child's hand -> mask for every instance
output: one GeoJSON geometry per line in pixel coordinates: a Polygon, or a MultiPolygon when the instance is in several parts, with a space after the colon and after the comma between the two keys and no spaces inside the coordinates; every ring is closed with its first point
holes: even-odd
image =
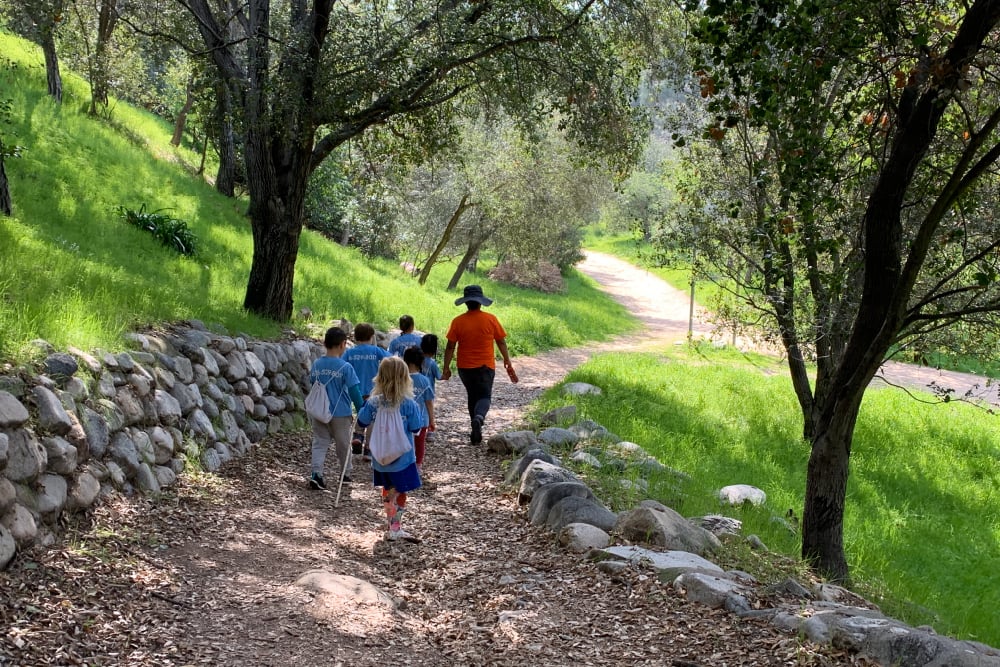
{"type": "Polygon", "coordinates": [[[444,381],[448,381],[452,377],[452,373],[450,368],[446,368],[442,373],[442,378],[440,378],[444,381]]]}
{"type": "Polygon", "coordinates": [[[428,427],[428,432],[432,432],[436,431],[436,426],[435,421],[431,420],[428,427]]]}

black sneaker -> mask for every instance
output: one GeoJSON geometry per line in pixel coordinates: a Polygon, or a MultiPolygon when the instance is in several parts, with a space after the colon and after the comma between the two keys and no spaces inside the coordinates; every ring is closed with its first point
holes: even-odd
{"type": "Polygon", "coordinates": [[[320,474],[313,473],[309,481],[311,489],[326,491],[327,489],[324,478],[320,474]]]}
{"type": "Polygon", "coordinates": [[[353,455],[357,455],[362,454],[363,450],[364,438],[364,433],[355,432],[352,437],[352,443],[351,441],[352,451],[353,455]]]}
{"type": "Polygon", "coordinates": [[[482,442],[482,432],[483,418],[477,414],[472,420],[471,441],[474,444],[478,444],[482,442]]]}
{"type": "Polygon", "coordinates": [[[365,447],[362,456],[362,461],[369,462],[372,460],[371,457],[371,453],[369,448],[365,447]]]}
{"type": "Polygon", "coordinates": [[[343,478],[342,482],[345,484],[349,484],[353,481],[350,475],[345,475],[343,478]]]}

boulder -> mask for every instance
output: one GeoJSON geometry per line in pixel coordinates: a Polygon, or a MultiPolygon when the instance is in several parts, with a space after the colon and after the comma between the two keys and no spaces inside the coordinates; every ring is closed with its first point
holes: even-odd
{"type": "Polygon", "coordinates": [[[756,487],[745,484],[727,485],[718,491],[718,496],[721,502],[736,506],[747,504],[758,506],[763,505],[766,501],[766,493],[762,490],[756,487]]]}
{"type": "Polygon", "coordinates": [[[553,409],[543,414],[539,419],[540,426],[553,426],[570,423],[576,418],[577,412],[577,408],[574,404],[553,409]]]}
{"type": "Polygon", "coordinates": [[[69,432],[73,424],[70,418],[58,397],[50,390],[41,386],[35,386],[31,392],[38,409],[38,426],[42,431],[59,435],[64,435],[69,432]]]}
{"type": "Polygon", "coordinates": [[[595,498],[592,490],[586,485],[580,482],[558,482],[539,487],[534,494],[531,499],[527,515],[530,522],[534,525],[544,525],[553,506],[562,499],[571,496],[591,499],[595,498]]]}
{"type": "Polygon", "coordinates": [[[496,453],[502,456],[507,456],[513,454],[521,454],[529,450],[539,447],[539,443],[535,434],[531,431],[513,431],[496,434],[492,436],[488,439],[486,447],[488,451],[496,453]]]}
{"type": "Polygon", "coordinates": [[[570,523],[563,527],[557,535],[557,541],[570,552],[579,553],[584,553],[594,549],[606,548],[610,543],[610,537],[608,533],[593,525],[582,523],[570,523]]]}
{"type": "Polygon", "coordinates": [[[583,382],[572,382],[565,384],[562,388],[562,394],[570,396],[599,395],[603,392],[599,387],[583,382]]]}
{"type": "Polygon", "coordinates": [[[47,469],[55,473],[63,475],[68,475],[75,471],[77,464],[77,448],[64,439],[57,436],[42,439],[42,444],[46,451],[47,459],[47,469]]]}
{"type": "Polygon", "coordinates": [[[538,434],[538,441],[545,446],[556,448],[571,448],[580,440],[579,436],[569,430],[558,427],[548,427],[538,434]]]}
{"type": "Polygon", "coordinates": [[[573,473],[560,466],[538,459],[534,459],[527,466],[522,474],[519,489],[519,501],[522,505],[528,502],[539,487],[553,483],[571,481],[580,481],[573,473]]]}
{"type": "Polygon", "coordinates": [[[583,523],[595,526],[610,533],[613,529],[619,516],[606,508],[595,499],[568,496],[555,503],[549,512],[546,522],[547,527],[557,532],[570,523],[583,523]]]}
{"type": "Polygon", "coordinates": [[[16,543],[14,538],[10,531],[4,525],[0,524],[0,570],[3,570],[12,560],[16,552],[16,543]]]}
{"type": "Polygon", "coordinates": [[[32,433],[25,429],[18,429],[8,434],[8,451],[7,464],[3,472],[6,478],[14,482],[26,482],[34,480],[45,470],[47,463],[47,455],[44,447],[40,444],[32,433]]]}
{"type": "Polygon", "coordinates": [[[672,509],[662,506],[658,507],[646,505],[621,514],[613,531],[628,541],[664,547],[668,549],[686,551],[699,555],[717,550],[721,545],[717,537],[706,530],[693,524],[672,509]]]}
{"type": "Polygon", "coordinates": [[[673,550],[663,551],[655,551],[632,545],[613,546],[595,551],[590,557],[600,560],[610,558],[648,566],[655,570],[662,581],[672,582],[683,573],[698,571],[721,575],[725,573],[719,566],[704,558],[690,552],[673,550]]]}

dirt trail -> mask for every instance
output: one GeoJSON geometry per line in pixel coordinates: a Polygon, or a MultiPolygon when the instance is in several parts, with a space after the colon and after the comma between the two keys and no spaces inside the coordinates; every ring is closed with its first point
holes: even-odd
{"type": "MultiPolygon", "coordinates": [[[[356,459],[355,479],[335,508],[335,494],[312,491],[305,484],[310,437],[303,433],[268,438],[254,454],[196,482],[187,480],[156,504],[144,498],[108,500],[72,542],[87,544],[87,550],[51,549],[39,554],[32,567],[9,573],[0,592],[0,606],[9,605],[19,626],[0,637],[0,665],[253,665],[278,667],[436,665],[807,665],[860,664],[858,659],[778,633],[767,625],[696,605],[639,569],[612,576],[600,573],[592,562],[558,548],[551,534],[528,524],[511,491],[502,484],[502,461],[468,442],[463,390],[455,381],[438,383],[437,439],[429,445],[425,468],[430,484],[411,495],[406,527],[424,539],[419,545],[385,542],[382,510],[365,465],[356,459]],[[312,570],[358,578],[354,588],[318,592],[295,584],[312,570]],[[366,589],[368,583],[395,598],[395,609],[366,589]]],[[[595,252],[580,267],[647,324],[643,335],[588,349],[562,350],[514,361],[522,380],[516,387],[500,376],[485,435],[520,427],[526,406],[594,351],[667,344],[687,336],[688,299],[646,272],[595,252]]]]}

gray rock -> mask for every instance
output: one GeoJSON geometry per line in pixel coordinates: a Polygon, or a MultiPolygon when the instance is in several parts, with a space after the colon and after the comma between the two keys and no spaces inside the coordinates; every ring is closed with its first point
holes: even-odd
{"type": "Polygon", "coordinates": [[[100,483],[96,477],[89,471],[82,471],[75,479],[69,488],[66,505],[68,509],[85,509],[91,506],[98,496],[100,489],[100,483]]]}
{"type": "Polygon", "coordinates": [[[570,523],[583,523],[595,526],[609,533],[613,530],[619,516],[606,508],[596,500],[592,499],[568,496],[555,503],[549,512],[546,522],[547,527],[557,532],[570,523]]]}
{"type": "Polygon", "coordinates": [[[47,469],[55,473],[63,475],[68,475],[75,471],[77,464],[77,449],[66,440],[57,436],[42,439],[42,444],[45,449],[47,457],[47,469]]]}
{"type": "Polygon", "coordinates": [[[176,484],[177,479],[177,475],[171,467],[158,465],[153,468],[153,472],[160,488],[168,488],[176,484]]]}
{"type": "Polygon", "coordinates": [[[542,415],[539,420],[540,426],[554,426],[569,423],[576,419],[577,409],[576,405],[569,405],[551,410],[542,415]]]}
{"type": "Polygon", "coordinates": [[[133,371],[135,367],[135,363],[132,357],[128,353],[124,352],[119,354],[115,357],[118,363],[119,369],[125,373],[133,371]]]}
{"type": "Polygon", "coordinates": [[[194,380],[193,366],[191,360],[184,356],[176,356],[174,359],[174,366],[173,371],[178,381],[184,384],[191,384],[194,380]]]}
{"type": "Polygon", "coordinates": [[[156,476],[153,472],[152,468],[149,464],[142,462],[135,471],[135,476],[136,484],[141,491],[145,493],[159,493],[161,490],[156,476]]]}
{"type": "Polygon", "coordinates": [[[154,377],[156,386],[161,389],[169,392],[177,381],[173,372],[166,368],[160,367],[154,368],[154,377]]]}
{"type": "Polygon", "coordinates": [[[0,476],[0,517],[10,510],[16,500],[16,490],[13,483],[4,477],[0,476]]]}
{"type": "Polygon", "coordinates": [[[522,474],[519,489],[519,502],[523,504],[528,502],[539,487],[553,483],[571,481],[580,481],[573,473],[560,466],[552,464],[540,459],[534,459],[527,466],[522,474]]]}
{"type": "Polygon", "coordinates": [[[369,582],[347,575],[335,574],[319,569],[315,569],[306,572],[296,580],[295,585],[317,592],[320,597],[327,596],[341,601],[338,606],[349,602],[351,606],[363,606],[381,607],[390,612],[395,611],[399,605],[394,598],[369,582]]]}
{"type": "Polygon", "coordinates": [[[17,376],[5,375],[0,375],[0,392],[4,392],[8,393],[16,399],[21,400],[26,394],[26,384],[23,379],[17,376]]]}
{"type": "Polygon", "coordinates": [[[595,498],[592,490],[586,485],[580,482],[558,482],[538,487],[531,499],[527,514],[528,520],[534,525],[544,525],[553,506],[562,499],[571,496],[591,499],[595,498]]]}
{"type": "Polygon", "coordinates": [[[672,582],[680,575],[687,572],[701,571],[724,576],[724,571],[718,566],[702,557],[685,551],[672,550],[664,551],[655,551],[636,546],[628,546],[613,546],[595,551],[591,556],[596,559],[609,558],[627,561],[631,563],[647,565],[656,571],[662,581],[672,582]]]}
{"type": "Polygon", "coordinates": [[[95,375],[101,371],[102,367],[100,361],[92,355],[74,347],[71,346],[67,348],[67,352],[73,355],[90,373],[95,375]]]}
{"type": "Polygon", "coordinates": [[[723,577],[702,572],[688,572],[679,575],[674,581],[673,585],[676,590],[685,594],[688,600],[704,604],[713,608],[726,608],[737,613],[749,611],[751,607],[746,598],[746,594],[752,591],[747,586],[723,577]]]}
{"type": "Polygon", "coordinates": [[[179,423],[183,413],[180,404],[173,395],[163,390],[157,389],[154,393],[156,410],[159,416],[161,423],[168,426],[175,426],[179,423]]]}
{"type": "Polygon", "coordinates": [[[600,388],[590,384],[581,382],[573,382],[565,384],[562,388],[562,394],[572,396],[595,395],[599,395],[603,392],[600,388]]]}
{"type": "Polygon", "coordinates": [[[538,436],[538,441],[544,445],[555,448],[571,448],[580,440],[579,436],[567,429],[556,427],[550,427],[543,430],[538,436]]]}
{"type": "Polygon", "coordinates": [[[156,455],[154,446],[150,435],[145,431],[138,429],[129,429],[128,432],[135,446],[141,462],[151,464],[155,462],[156,455]]]}
{"type": "Polygon", "coordinates": [[[116,393],[116,386],[114,376],[110,371],[104,371],[99,375],[98,382],[97,393],[104,398],[111,399],[115,397],[116,393]]]}
{"type": "Polygon", "coordinates": [[[9,437],[4,433],[0,433],[0,470],[2,470],[6,465],[8,457],[9,447],[9,437]]]}
{"type": "Polygon", "coordinates": [[[628,441],[621,441],[610,445],[609,450],[613,451],[626,458],[644,460],[648,458],[648,455],[641,445],[628,441]]]}
{"type": "Polygon", "coordinates": [[[135,475],[139,468],[140,464],[140,458],[134,442],[125,431],[121,431],[113,435],[109,449],[109,454],[115,463],[116,463],[131,477],[135,475]]]}
{"type": "Polygon", "coordinates": [[[10,531],[0,523],[0,570],[6,568],[13,558],[16,552],[16,543],[14,538],[10,531]]]}
{"type": "Polygon", "coordinates": [[[131,387],[125,386],[118,389],[115,400],[123,415],[125,425],[132,425],[139,424],[143,421],[145,412],[142,404],[131,387]]]}
{"type": "Polygon", "coordinates": [[[704,529],[694,525],[672,509],[665,507],[640,506],[630,511],[623,513],[614,527],[613,532],[632,542],[645,543],[670,549],[686,551],[699,555],[716,550],[721,547],[719,540],[711,533],[704,529]]]}
{"type": "Polygon", "coordinates": [[[90,456],[99,459],[103,457],[108,445],[110,441],[110,433],[108,424],[103,416],[88,407],[82,406],[80,415],[82,427],[86,437],[89,452],[90,456]]]}
{"type": "Polygon", "coordinates": [[[205,413],[199,409],[194,409],[188,417],[188,426],[195,435],[200,436],[205,439],[212,440],[216,437],[214,427],[205,413]]]}
{"type": "Polygon", "coordinates": [[[125,488],[127,481],[127,474],[115,461],[108,461],[106,465],[108,473],[108,478],[115,487],[121,489],[125,488]]]}
{"type": "Polygon", "coordinates": [[[602,465],[599,459],[591,453],[584,451],[575,451],[569,460],[597,469],[601,469],[602,465]]]}
{"type": "Polygon", "coordinates": [[[138,397],[143,398],[149,395],[152,389],[152,379],[137,373],[133,373],[127,376],[127,381],[129,385],[138,397]]]}
{"type": "Polygon", "coordinates": [[[746,541],[752,550],[759,551],[768,552],[769,550],[765,543],[761,539],[760,537],[754,534],[750,534],[752,535],[747,536],[746,541]]]}
{"type": "Polygon", "coordinates": [[[72,422],[58,397],[50,390],[44,387],[37,386],[32,389],[32,395],[38,409],[38,425],[42,431],[59,435],[66,435],[72,426],[72,422]]]}
{"type": "Polygon", "coordinates": [[[736,506],[747,504],[758,506],[763,505],[766,501],[766,493],[760,489],[750,485],[740,484],[726,486],[719,490],[718,495],[721,502],[736,506]]]}
{"type": "Polygon", "coordinates": [[[47,455],[44,448],[30,431],[22,428],[8,433],[8,453],[7,464],[3,472],[7,479],[15,483],[33,481],[45,470],[47,463],[47,455]]]}
{"type": "Polygon", "coordinates": [[[35,540],[38,531],[38,527],[35,519],[28,509],[21,505],[15,503],[11,509],[0,519],[0,524],[4,525],[8,530],[17,544],[26,546],[32,544],[35,540]]]}
{"type": "Polygon", "coordinates": [[[226,369],[224,373],[225,378],[231,382],[237,382],[246,378],[248,373],[245,356],[240,350],[234,350],[225,355],[226,361],[226,369]]]}
{"type": "Polygon", "coordinates": [[[200,458],[203,469],[208,472],[217,472],[221,465],[221,463],[218,452],[212,448],[206,448],[201,454],[200,458]]]}
{"type": "Polygon", "coordinates": [[[230,411],[226,410],[221,413],[221,423],[225,441],[234,445],[238,440],[240,435],[240,430],[235,417],[230,411]]]}
{"type": "Polygon", "coordinates": [[[570,552],[579,553],[584,553],[594,549],[606,548],[610,543],[610,537],[608,533],[593,525],[582,523],[572,523],[562,527],[557,536],[557,541],[570,552]]]}
{"type": "Polygon", "coordinates": [[[64,383],[76,373],[79,367],[77,361],[72,355],[65,353],[56,353],[48,356],[43,363],[44,372],[60,383],[64,383]]]}
{"type": "Polygon", "coordinates": [[[176,382],[170,392],[170,393],[176,400],[182,414],[186,415],[191,411],[198,407],[198,398],[200,397],[193,392],[190,385],[180,382],[176,382]]]}
{"type": "Polygon", "coordinates": [[[496,434],[490,437],[487,442],[487,451],[493,452],[503,456],[507,456],[513,454],[519,454],[538,447],[539,443],[533,431],[512,431],[496,434]]]}
{"type": "Polygon", "coordinates": [[[86,400],[90,397],[90,392],[85,382],[76,376],[68,380],[65,385],[65,391],[77,402],[86,400]]]}
{"type": "Polygon", "coordinates": [[[689,519],[690,522],[707,530],[716,536],[729,535],[740,535],[742,531],[742,521],[734,518],[715,514],[698,517],[693,517],[689,519]]]}
{"type": "Polygon", "coordinates": [[[264,377],[265,371],[265,365],[255,353],[251,351],[246,351],[244,354],[248,375],[257,378],[264,377]]]}
{"type": "Polygon", "coordinates": [[[67,501],[67,481],[62,475],[46,474],[39,479],[39,489],[37,495],[37,510],[41,515],[56,517],[60,514],[67,501]]]}
{"type": "Polygon", "coordinates": [[[104,399],[99,399],[95,406],[106,421],[109,432],[113,433],[122,429],[125,425],[125,418],[124,414],[117,404],[110,400],[104,399]]]}
{"type": "Polygon", "coordinates": [[[572,432],[582,439],[597,440],[612,440],[616,438],[603,426],[593,420],[585,419],[566,427],[572,432]]]}

